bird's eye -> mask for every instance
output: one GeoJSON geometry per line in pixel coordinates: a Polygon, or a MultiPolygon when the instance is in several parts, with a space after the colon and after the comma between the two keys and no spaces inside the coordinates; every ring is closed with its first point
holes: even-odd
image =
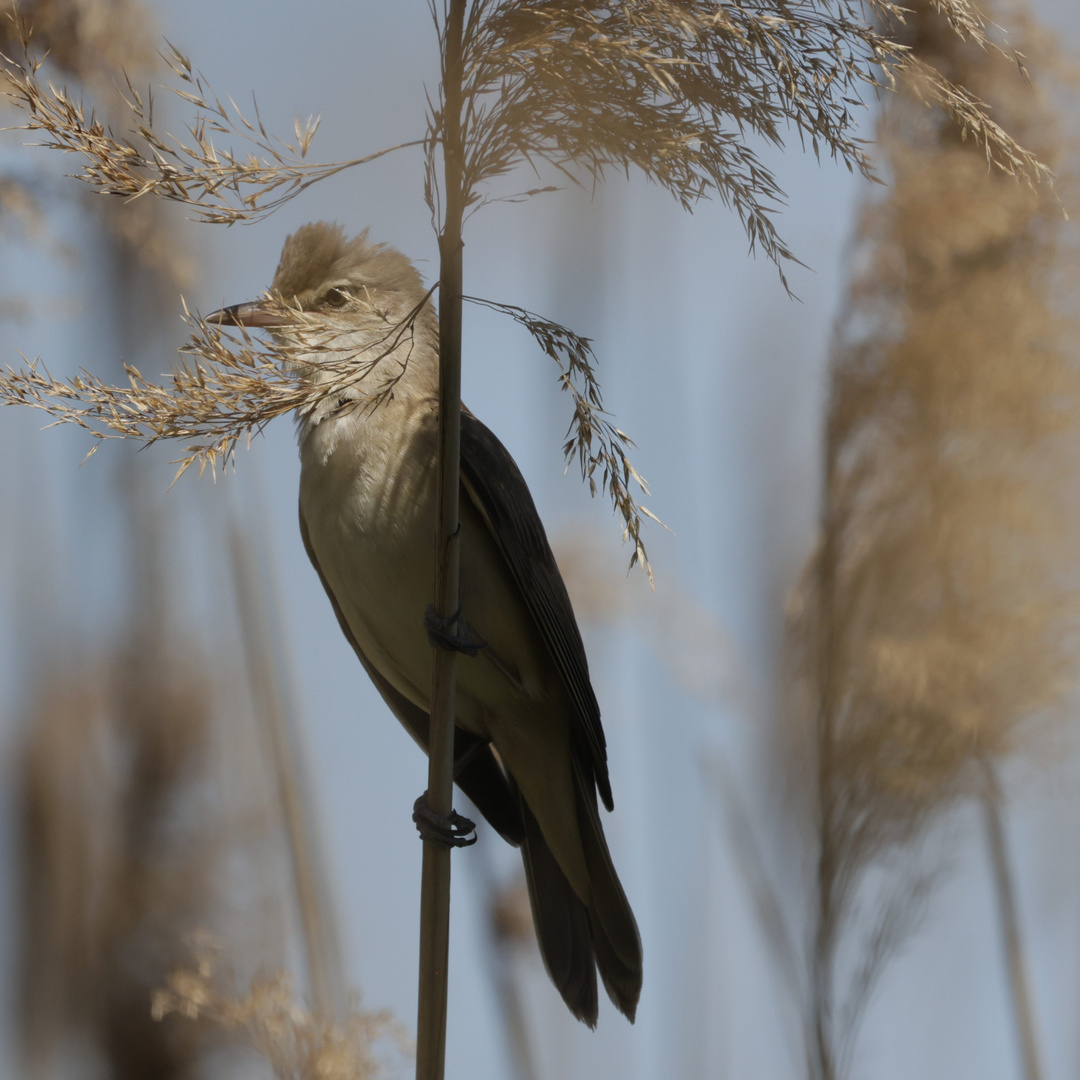
{"type": "Polygon", "coordinates": [[[348,294],[342,290],[337,288],[330,288],[323,297],[323,302],[331,307],[340,308],[344,306],[349,300],[348,294]]]}

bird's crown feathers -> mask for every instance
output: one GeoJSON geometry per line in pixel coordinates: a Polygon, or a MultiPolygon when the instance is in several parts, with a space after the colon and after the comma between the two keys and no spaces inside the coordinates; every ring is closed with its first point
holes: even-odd
{"type": "Polygon", "coordinates": [[[328,286],[347,284],[368,289],[423,296],[420,275],[404,255],[384,244],[373,244],[368,241],[368,230],[348,239],[341,225],[324,222],[304,224],[287,238],[270,290],[287,302],[302,302],[328,286]]]}

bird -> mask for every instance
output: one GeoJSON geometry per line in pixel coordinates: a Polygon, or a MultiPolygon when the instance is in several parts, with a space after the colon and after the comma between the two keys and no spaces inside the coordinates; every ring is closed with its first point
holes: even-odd
{"type": "MultiPolygon", "coordinates": [[[[539,949],[551,979],[573,1016],[595,1028],[598,1015],[597,971],[612,1003],[633,1023],[642,985],[642,948],[637,923],[611,859],[597,802],[613,810],[604,731],[574,611],[528,487],[513,458],[494,434],[463,405],[461,414],[460,503],[460,615],[474,645],[457,662],[454,756],[457,784],[498,833],[521,851],[539,949]]],[[[284,348],[287,364],[303,383],[326,391],[297,416],[300,462],[299,518],[304,545],[348,641],[385,702],[426,752],[433,652],[423,615],[434,600],[439,361],[438,316],[416,268],[401,252],[325,221],[302,225],[286,239],[271,287],[260,300],[224,307],[206,321],[268,329],[284,348]]]]}

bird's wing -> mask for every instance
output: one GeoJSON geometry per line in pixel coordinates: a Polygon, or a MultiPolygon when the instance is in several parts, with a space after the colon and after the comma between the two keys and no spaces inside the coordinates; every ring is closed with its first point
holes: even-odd
{"type": "MultiPolygon", "coordinates": [[[[456,782],[493,827],[509,842],[516,845],[521,843],[525,834],[518,797],[490,746],[476,747],[484,740],[456,726],[454,748],[455,761],[470,759],[455,778],[456,782]]],[[[368,675],[391,710],[424,751],[428,752],[430,715],[398,691],[378,670],[360,648],[339,604],[322,571],[310,539],[302,507],[299,516],[300,532],[306,552],[322,583],[344,634],[368,675]]]]}
{"type": "Polygon", "coordinates": [[[464,491],[481,516],[499,548],[554,661],[575,706],[578,723],[574,728],[574,740],[579,762],[591,764],[597,787],[607,809],[613,807],[607,764],[606,745],[598,706],[589,676],[586,655],[566,589],[524,478],[510,455],[495,435],[465,408],[461,417],[461,475],[464,491]]]}

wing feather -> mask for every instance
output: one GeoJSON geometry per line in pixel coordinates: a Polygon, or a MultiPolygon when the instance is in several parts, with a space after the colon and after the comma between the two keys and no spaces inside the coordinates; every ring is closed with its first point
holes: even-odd
{"type": "Polygon", "coordinates": [[[577,722],[572,732],[580,763],[589,763],[603,803],[609,811],[613,806],[607,763],[606,744],[599,709],[591,684],[585,650],[566,589],[526,483],[514,460],[495,435],[468,410],[463,409],[461,428],[461,474],[464,491],[478,511],[497,544],[556,665],[574,705],[577,722]]]}

